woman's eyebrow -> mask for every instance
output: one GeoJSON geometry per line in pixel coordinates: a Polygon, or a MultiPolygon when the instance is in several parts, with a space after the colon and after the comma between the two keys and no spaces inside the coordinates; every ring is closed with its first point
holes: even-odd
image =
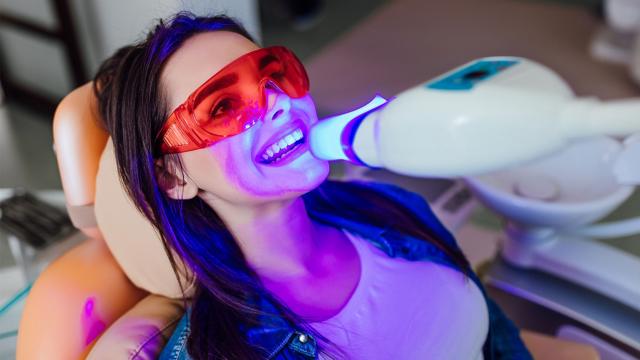
{"type": "Polygon", "coordinates": [[[238,75],[234,73],[233,74],[229,74],[222,77],[210,83],[206,82],[204,86],[198,93],[198,97],[195,99],[196,103],[199,102],[202,97],[206,97],[212,93],[233,85],[238,82],[238,75]]]}

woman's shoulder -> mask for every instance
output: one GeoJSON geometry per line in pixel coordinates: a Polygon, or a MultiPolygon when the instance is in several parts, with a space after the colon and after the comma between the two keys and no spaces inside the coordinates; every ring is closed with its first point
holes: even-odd
{"type": "MultiPolygon", "coordinates": [[[[373,194],[379,195],[384,197],[391,202],[399,205],[411,212],[416,218],[435,230],[449,233],[446,229],[440,222],[428,203],[423,196],[397,185],[389,183],[373,181],[355,180],[345,181],[327,180],[321,185],[320,189],[327,194],[334,195],[339,194],[342,198],[342,202],[354,202],[359,201],[361,197],[373,194]]],[[[453,238],[448,234],[451,239],[453,238]]]]}
{"type": "Polygon", "coordinates": [[[351,192],[355,188],[373,191],[384,195],[395,201],[402,203],[408,203],[408,205],[420,207],[424,205],[428,206],[425,200],[418,194],[395,184],[384,182],[361,180],[350,180],[346,181],[328,180],[322,185],[326,187],[343,188],[347,192],[351,192]]]}

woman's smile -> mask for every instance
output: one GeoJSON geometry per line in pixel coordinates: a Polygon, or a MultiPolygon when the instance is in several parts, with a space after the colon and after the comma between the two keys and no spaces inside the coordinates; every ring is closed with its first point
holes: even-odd
{"type": "Polygon", "coordinates": [[[279,130],[266,141],[255,157],[255,162],[261,165],[279,167],[290,163],[308,150],[307,139],[307,127],[305,123],[302,119],[296,119],[279,130]]]}

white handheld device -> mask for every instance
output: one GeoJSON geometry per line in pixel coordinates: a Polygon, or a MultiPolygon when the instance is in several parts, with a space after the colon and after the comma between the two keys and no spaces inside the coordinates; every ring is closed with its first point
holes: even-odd
{"type": "Polygon", "coordinates": [[[594,135],[626,136],[640,131],[640,100],[636,99],[604,102],[594,98],[576,98],[567,83],[551,70],[530,60],[512,57],[492,57],[473,61],[441,76],[403,92],[390,101],[377,97],[363,108],[320,121],[310,131],[310,148],[315,157],[328,160],[342,159],[375,167],[381,167],[405,175],[423,177],[453,177],[474,175],[508,167],[557,151],[573,139],[594,135]]]}

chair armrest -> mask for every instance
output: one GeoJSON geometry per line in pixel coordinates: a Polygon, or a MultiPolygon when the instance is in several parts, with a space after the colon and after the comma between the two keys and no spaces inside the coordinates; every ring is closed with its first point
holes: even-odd
{"type": "Polygon", "coordinates": [[[182,300],[168,298],[152,294],[139,301],[135,306],[122,316],[102,335],[89,354],[86,360],[121,359],[157,359],[184,313],[184,305],[182,300]]]}
{"type": "Polygon", "coordinates": [[[600,358],[596,349],[588,345],[566,340],[560,339],[537,333],[528,331],[521,331],[521,336],[525,344],[530,351],[535,360],[599,360],[600,358]]]}
{"type": "Polygon", "coordinates": [[[49,265],[36,281],[26,301],[18,333],[17,350],[17,358],[21,360],[40,359],[78,359],[101,333],[112,323],[147,294],[141,290],[132,285],[110,253],[103,239],[88,239],[49,265]]]}

